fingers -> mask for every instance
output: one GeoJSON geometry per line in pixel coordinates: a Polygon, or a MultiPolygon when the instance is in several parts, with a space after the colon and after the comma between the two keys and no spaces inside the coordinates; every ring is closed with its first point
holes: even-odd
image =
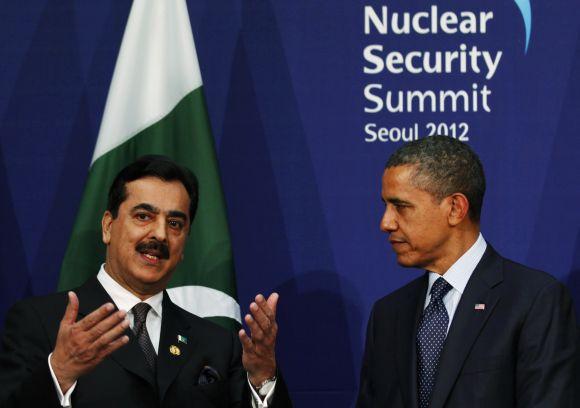
{"type": "Polygon", "coordinates": [[[250,330],[251,334],[253,340],[261,341],[264,337],[264,332],[253,317],[249,314],[245,314],[244,320],[250,330]]]}
{"type": "Polygon", "coordinates": [[[255,302],[259,307],[261,311],[268,319],[272,321],[275,320],[275,313],[270,307],[263,295],[259,294],[255,297],[255,302]]]}
{"type": "Polygon", "coordinates": [[[106,349],[112,346],[110,345],[117,344],[120,338],[127,337],[128,340],[128,336],[123,336],[125,332],[129,325],[127,321],[124,320],[118,324],[110,330],[103,334],[97,341],[98,346],[106,349]]]}
{"type": "Polygon", "coordinates": [[[260,294],[257,295],[254,302],[250,305],[250,309],[252,316],[263,331],[267,333],[276,328],[275,313],[278,295],[274,293],[267,300],[260,294]]]}
{"type": "Polygon", "coordinates": [[[274,292],[268,297],[267,302],[267,304],[271,311],[272,311],[274,318],[275,319],[277,307],[277,302],[278,304],[279,297],[278,293],[274,292]]]}
{"type": "Polygon", "coordinates": [[[239,335],[240,339],[245,350],[251,350],[256,344],[269,347],[274,344],[277,334],[277,324],[275,319],[277,304],[279,297],[278,293],[272,293],[267,300],[259,293],[255,298],[255,302],[251,303],[249,308],[251,314],[244,315],[244,320],[250,330],[251,339],[244,329],[240,330],[239,335]]]}
{"type": "Polygon", "coordinates": [[[129,342],[129,337],[125,335],[120,337],[113,341],[109,342],[103,351],[101,352],[100,359],[102,359],[111,354],[118,349],[129,342]]]}
{"type": "Polygon", "coordinates": [[[112,337],[112,339],[110,335],[105,337],[109,339],[108,342],[114,339],[124,332],[124,330],[128,327],[128,323],[125,319],[127,313],[124,311],[118,311],[113,313],[92,327],[88,332],[88,336],[89,340],[93,341],[102,337],[109,334],[110,331],[120,332],[116,336],[112,337]]]}
{"type": "Polygon", "coordinates": [[[79,321],[78,325],[81,330],[86,331],[90,329],[111,314],[114,309],[114,305],[111,303],[106,303],[79,321]]]}
{"type": "MultiPolygon", "coordinates": [[[[271,329],[273,323],[262,308],[256,303],[252,303],[250,306],[250,310],[252,319],[256,322],[261,330],[266,332],[271,329]]],[[[252,334],[255,332],[252,330],[252,334]]]]}
{"type": "Polygon", "coordinates": [[[243,348],[244,352],[251,352],[253,349],[253,345],[252,341],[246,333],[244,329],[241,329],[238,334],[243,348]]]}
{"type": "Polygon", "coordinates": [[[123,334],[130,324],[125,320],[126,312],[122,311],[114,312],[115,306],[111,303],[105,304],[77,322],[79,303],[78,297],[72,292],[68,293],[69,300],[57,336],[56,342],[51,361],[59,382],[63,381],[71,386],[81,375],[90,371],[107,356],[129,342],[129,337],[123,334]]]}
{"type": "Polygon", "coordinates": [[[119,311],[101,322],[97,325],[89,332],[87,332],[83,343],[79,348],[79,355],[83,356],[81,359],[85,362],[91,362],[96,364],[108,355],[116,350],[128,342],[129,337],[124,334],[129,325],[128,321],[123,318],[127,313],[123,311],[119,311]],[[91,337],[102,330],[104,330],[97,338],[91,339],[91,337]]]}
{"type": "Polygon", "coordinates": [[[78,314],[79,304],[78,298],[74,292],[70,291],[68,293],[68,301],[62,321],[64,323],[70,324],[74,324],[76,320],[78,314]]]}
{"type": "Polygon", "coordinates": [[[275,345],[278,327],[275,319],[276,307],[278,299],[278,294],[271,294],[267,301],[260,293],[250,305],[250,314],[244,315],[244,320],[250,332],[241,329],[238,334],[243,348],[242,362],[244,367],[248,374],[248,378],[252,384],[257,385],[261,384],[263,380],[270,378],[275,374],[276,370],[275,345]],[[251,338],[247,335],[250,334],[251,338]]]}

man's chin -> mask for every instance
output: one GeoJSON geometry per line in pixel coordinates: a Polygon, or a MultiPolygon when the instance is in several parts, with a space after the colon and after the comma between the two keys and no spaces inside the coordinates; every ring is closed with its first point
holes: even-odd
{"type": "Polygon", "coordinates": [[[154,294],[159,292],[165,289],[168,283],[171,274],[169,273],[160,272],[151,270],[145,271],[142,268],[134,277],[134,281],[135,286],[139,288],[141,292],[145,293],[154,294]]]}
{"type": "Polygon", "coordinates": [[[417,260],[407,254],[397,254],[396,257],[397,263],[401,266],[406,268],[410,268],[417,267],[418,265],[417,260]]]}

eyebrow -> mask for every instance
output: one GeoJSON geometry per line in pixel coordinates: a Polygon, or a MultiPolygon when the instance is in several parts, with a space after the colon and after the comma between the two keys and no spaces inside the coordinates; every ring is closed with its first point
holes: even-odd
{"type": "Polygon", "coordinates": [[[137,210],[142,209],[156,214],[160,213],[160,212],[159,208],[147,203],[140,203],[132,208],[132,212],[136,211],[137,210]]]}
{"type": "MultiPolygon", "coordinates": [[[[133,212],[140,209],[157,214],[161,213],[160,209],[150,204],[146,203],[140,203],[132,208],[132,212],[133,212]]],[[[168,216],[170,217],[174,217],[183,219],[184,221],[187,220],[187,215],[181,211],[176,210],[172,210],[168,212],[168,216]]]]}
{"type": "Polygon", "coordinates": [[[168,212],[168,216],[170,217],[174,217],[183,219],[185,222],[187,219],[187,215],[184,213],[180,211],[174,210],[168,212]]]}
{"type": "Polygon", "coordinates": [[[395,205],[412,205],[412,203],[408,201],[399,198],[393,197],[391,198],[383,199],[383,202],[386,202],[385,201],[395,205]]]}

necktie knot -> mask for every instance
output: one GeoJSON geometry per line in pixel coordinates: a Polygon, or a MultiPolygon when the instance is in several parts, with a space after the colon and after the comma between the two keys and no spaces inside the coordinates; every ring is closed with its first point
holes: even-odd
{"type": "Polygon", "coordinates": [[[430,293],[432,301],[441,299],[453,288],[443,277],[439,277],[433,284],[430,293]]]}
{"type": "Polygon", "coordinates": [[[142,328],[146,321],[147,315],[152,306],[144,302],[139,302],[141,303],[136,304],[132,309],[134,317],[134,331],[137,332],[142,328]]]}

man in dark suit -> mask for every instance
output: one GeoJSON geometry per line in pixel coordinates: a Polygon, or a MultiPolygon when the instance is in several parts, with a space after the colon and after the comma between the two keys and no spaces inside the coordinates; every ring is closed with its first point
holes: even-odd
{"type": "Polygon", "coordinates": [[[171,301],[165,289],[173,271],[182,258],[184,246],[197,205],[197,181],[190,171],[160,156],[146,156],[129,165],[118,174],[110,189],[108,206],[102,220],[103,241],[107,246],[106,262],[96,276],[74,291],[25,300],[14,306],[7,316],[0,360],[0,407],[62,406],[87,407],[251,407],[290,407],[291,403],[284,383],[277,373],[274,349],[277,327],[275,318],[278,295],[274,293],[267,299],[258,294],[244,319],[251,331],[251,339],[242,328],[237,335],[180,308],[171,301]]]}
{"type": "Polygon", "coordinates": [[[426,274],[375,303],[369,319],[357,407],[475,408],[540,407],[553,408],[578,407],[573,390],[574,358],[576,350],[576,323],[570,298],[564,286],[546,273],[534,270],[501,257],[482,237],[479,226],[485,183],[483,169],[478,157],[467,145],[449,137],[431,137],[407,144],[396,151],[388,161],[382,180],[382,198],[386,206],[380,228],[387,233],[399,265],[426,269],[426,274]]]}

